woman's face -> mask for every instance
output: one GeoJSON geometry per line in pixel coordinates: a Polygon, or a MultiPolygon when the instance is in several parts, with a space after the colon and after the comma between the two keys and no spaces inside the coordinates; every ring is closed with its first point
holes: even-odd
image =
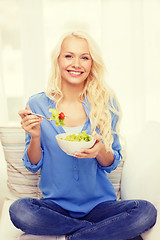
{"type": "Polygon", "coordinates": [[[84,84],[84,82],[88,76],[91,70],[92,63],[92,59],[89,50],[88,44],[86,40],[85,39],[81,39],[74,37],[67,37],[63,42],[61,46],[61,51],[58,60],[59,67],[61,75],[62,82],[67,82],[71,84],[84,84]]]}

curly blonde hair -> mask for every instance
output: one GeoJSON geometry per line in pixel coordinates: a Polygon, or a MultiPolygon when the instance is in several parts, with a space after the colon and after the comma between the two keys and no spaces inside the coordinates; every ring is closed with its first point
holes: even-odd
{"type": "Polygon", "coordinates": [[[119,134],[119,122],[121,115],[121,111],[119,103],[115,94],[113,90],[107,84],[104,79],[105,66],[101,56],[99,48],[93,39],[87,34],[83,32],[77,32],[72,32],[68,33],[63,36],[54,50],[51,55],[51,68],[46,91],[46,95],[53,100],[56,101],[56,105],[63,98],[63,94],[61,90],[61,77],[58,62],[58,58],[60,53],[63,40],[69,37],[74,37],[84,39],[88,42],[90,52],[92,59],[92,67],[90,73],[87,78],[85,82],[84,88],[79,97],[82,102],[86,97],[90,105],[90,109],[91,107],[90,113],[91,131],[92,135],[96,129],[97,126],[100,131],[106,150],[112,152],[113,134],[119,134]],[[115,128],[114,132],[111,126],[112,118],[111,113],[118,115],[118,121],[116,125],[116,130],[115,128]]]}

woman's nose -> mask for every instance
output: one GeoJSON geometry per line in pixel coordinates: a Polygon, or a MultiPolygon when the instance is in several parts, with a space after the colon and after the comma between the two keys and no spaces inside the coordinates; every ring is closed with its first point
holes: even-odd
{"type": "Polygon", "coordinates": [[[77,57],[75,57],[72,64],[74,67],[79,68],[81,67],[80,59],[77,57]]]}

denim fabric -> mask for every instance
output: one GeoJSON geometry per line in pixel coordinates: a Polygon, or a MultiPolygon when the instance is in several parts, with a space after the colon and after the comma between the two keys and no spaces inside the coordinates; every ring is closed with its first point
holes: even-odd
{"type": "Polygon", "coordinates": [[[9,211],[11,219],[14,225],[18,228],[27,233],[35,235],[66,235],[68,240],[100,240],[122,240],[134,238],[150,228],[155,224],[157,212],[154,206],[149,202],[142,200],[111,201],[107,201],[102,203],[98,205],[83,218],[74,218],[70,216],[68,211],[65,210],[56,204],[52,201],[43,199],[40,200],[28,198],[24,198],[16,201],[12,204],[9,211]]]}

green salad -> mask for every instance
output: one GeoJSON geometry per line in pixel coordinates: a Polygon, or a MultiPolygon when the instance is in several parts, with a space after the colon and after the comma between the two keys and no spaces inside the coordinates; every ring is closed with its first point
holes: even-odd
{"type": "Polygon", "coordinates": [[[63,140],[70,141],[74,141],[79,142],[83,141],[87,142],[92,140],[91,136],[90,136],[85,132],[87,131],[82,131],[82,134],[80,131],[78,135],[74,134],[69,135],[64,138],[65,139],[61,138],[63,140]]]}
{"type": "Polygon", "coordinates": [[[49,111],[50,112],[52,113],[51,120],[55,120],[56,127],[57,126],[61,126],[60,125],[64,126],[65,125],[64,122],[65,116],[63,112],[60,112],[56,109],[54,109],[50,108],[49,111]]]}

